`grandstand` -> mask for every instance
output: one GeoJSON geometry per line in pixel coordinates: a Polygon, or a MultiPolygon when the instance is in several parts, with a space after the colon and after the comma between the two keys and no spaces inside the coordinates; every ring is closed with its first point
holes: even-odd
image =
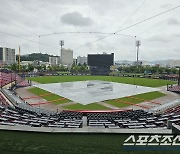
{"type": "Polygon", "coordinates": [[[1,69],[0,72],[0,85],[2,89],[5,85],[6,86],[11,83],[11,85],[7,87],[12,87],[12,85],[16,85],[18,87],[22,87],[29,86],[29,85],[28,81],[25,80],[21,77],[15,73],[9,70],[1,69]]]}
{"type": "MultiPolygon", "coordinates": [[[[179,70],[179,74],[176,78],[178,79],[176,79],[178,82],[179,83],[175,85],[171,84],[169,85],[168,83],[167,88],[167,90],[173,92],[180,94],[180,68],[179,70]]],[[[177,68],[179,68],[178,66],[177,68]]]]}
{"type": "MultiPolygon", "coordinates": [[[[167,129],[167,120],[177,125],[180,125],[180,117],[179,113],[180,106],[173,109],[167,111],[163,114],[159,114],[155,115],[146,111],[142,110],[132,110],[104,112],[95,112],[87,111],[89,112],[77,111],[63,111],[49,115],[48,114],[37,112],[35,109],[34,111],[20,108],[16,106],[7,105],[6,101],[3,99],[0,106],[0,124],[10,126],[27,126],[34,127],[39,127],[46,128],[44,127],[57,128],[94,128],[98,129],[102,131],[107,128],[110,129],[146,129],[149,134],[148,128],[160,128],[167,129]]],[[[1,94],[1,98],[3,97],[1,94]]]]}
{"type": "Polygon", "coordinates": [[[180,95],[180,85],[167,85],[167,90],[172,92],[179,93],[180,95]]]}

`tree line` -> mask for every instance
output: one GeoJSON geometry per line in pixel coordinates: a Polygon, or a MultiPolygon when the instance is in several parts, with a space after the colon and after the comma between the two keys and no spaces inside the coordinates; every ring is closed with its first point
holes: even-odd
{"type": "Polygon", "coordinates": [[[89,69],[87,65],[87,64],[80,65],[82,64],[75,65],[74,62],[71,67],[71,68],[66,67],[62,65],[60,65],[50,66],[50,65],[46,67],[47,66],[43,64],[41,65],[35,65],[31,64],[25,65],[20,65],[20,69],[18,64],[15,63],[13,64],[5,67],[16,72],[32,72],[36,69],[38,72],[55,71],[65,72],[78,73],[89,73],[89,69]]]}
{"type": "Polygon", "coordinates": [[[135,66],[126,66],[128,67],[122,66],[124,67],[118,67],[118,71],[121,73],[135,73],[150,74],[178,74],[178,70],[175,68],[160,67],[158,66],[137,66],[139,67],[135,66]]]}
{"type": "MultiPolygon", "coordinates": [[[[80,64],[76,65],[74,62],[71,67],[71,68],[66,67],[62,65],[50,66],[50,65],[46,67],[47,66],[43,64],[41,65],[32,65],[34,64],[22,65],[20,67],[20,72],[32,72],[36,69],[39,72],[58,71],[63,72],[80,73],[90,73],[89,67],[88,67],[86,63],[84,64],[80,64]]],[[[131,73],[148,74],[178,74],[178,69],[174,68],[170,68],[154,66],[145,66],[147,67],[141,66],[125,66],[121,67],[117,67],[118,73],[131,73]]],[[[18,64],[13,64],[5,67],[12,70],[16,72],[19,72],[19,68],[18,64]]]]}
{"type": "MultiPolygon", "coordinates": [[[[49,57],[53,57],[53,55],[38,53],[31,53],[33,54],[25,55],[21,55],[20,57],[20,61],[35,61],[36,60],[45,62],[49,62],[49,57]]],[[[18,62],[18,55],[16,55],[16,59],[18,62]]]]}

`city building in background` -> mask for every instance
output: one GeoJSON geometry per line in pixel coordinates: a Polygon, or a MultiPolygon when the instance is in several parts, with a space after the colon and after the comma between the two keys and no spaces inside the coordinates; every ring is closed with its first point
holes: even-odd
{"type": "Polygon", "coordinates": [[[139,62],[135,61],[131,64],[134,66],[138,66],[136,65],[141,66],[149,66],[151,64],[147,61],[139,61],[141,60],[137,61],[139,62]]]}
{"type": "Polygon", "coordinates": [[[71,66],[73,63],[73,50],[67,49],[62,48],[61,53],[61,62],[60,63],[65,66],[70,67],[71,67],[71,66]]]}
{"type": "Polygon", "coordinates": [[[77,59],[75,57],[73,60],[73,64],[76,65],[77,65],[77,59]]]}
{"type": "Polygon", "coordinates": [[[23,66],[28,66],[29,64],[32,65],[35,63],[32,61],[22,61],[19,63],[23,66]]]}
{"type": "Polygon", "coordinates": [[[180,60],[171,59],[167,60],[163,60],[156,63],[159,64],[160,67],[162,67],[175,68],[176,66],[180,66],[180,60]]]}
{"type": "Polygon", "coordinates": [[[0,47],[0,63],[3,64],[9,65],[12,64],[16,63],[15,49],[6,48],[4,47],[0,47]]]}
{"type": "Polygon", "coordinates": [[[79,64],[84,65],[82,64],[87,64],[87,57],[84,56],[80,57],[82,56],[78,56],[77,59],[77,66],[79,64]]]}
{"type": "Polygon", "coordinates": [[[60,65],[60,57],[58,56],[52,56],[54,57],[49,57],[49,64],[52,66],[60,65]]]}

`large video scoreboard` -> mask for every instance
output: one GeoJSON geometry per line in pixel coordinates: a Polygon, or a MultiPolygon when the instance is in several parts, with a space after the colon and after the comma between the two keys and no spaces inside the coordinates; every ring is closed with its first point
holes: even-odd
{"type": "Polygon", "coordinates": [[[88,54],[88,65],[91,66],[112,66],[114,63],[114,53],[110,53],[112,54],[88,54]]]}

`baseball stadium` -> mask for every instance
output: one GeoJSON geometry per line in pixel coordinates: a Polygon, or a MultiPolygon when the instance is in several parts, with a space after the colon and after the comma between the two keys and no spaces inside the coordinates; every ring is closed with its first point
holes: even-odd
{"type": "Polygon", "coordinates": [[[19,0],[11,1],[1,3],[0,27],[1,45],[10,47],[0,47],[0,154],[7,154],[91,154],[119,154],[123,153],[134,154],[146,153],[153,154],[169,153],[176,154],[180,149],[180,61],[177,57],[179,53],[178,43],[179,33],[177,26],[179,23],[176,12],[180,7],[175,1],[169,2],[160,1],[156,2],[140,1],[98,1],[89,0],[85,2],[80,0],[75,1],[48,1],[36,0],[25,2],[19,0]],[[17,55],[13,48],[19,46],[17,55]],[[119,28],[119,16],[123,22],[119,28]],[[160,30],[155,28],[164,23],[160,30]],[[66,45],[74,50],[63,48],[66,45]],[[58,46],[53,45],[60,39],[58,46]],[[147,34],[148,30],[152,32],[147,34]]]}
{"type": "Polygon", "coordinates": [[[85,153],[91,151],[94,153],[101,153],[103,149],[107,152],[104,153],[118,152],[120,147],[123,148],[121,144],[129,134],[167,134],[178,133],[179,127],[179,94],[167,90],[167,84],[175,84],[175,81],[170,81],[166,80],[115,76],[94,76],[88,75],[84,76],[78,75],[48,76],[44,76],[28,77],[26,80],[13,72],[1,72],[1,123],[1,136],[8,136],[9,139],[13,137],[9,142],[13,144],[13,149],[6,149],[2,142],[2,147],[12,153],[15,151],[20,152],[39,152],[40,151],[49,153],[52,152],[56,153],[58,150],[66,152],[72,152],[79,153],[79,148],[83,148],[80,153],[85,153]],[[52,149],[57,143],[61,146],[52,149]],[[39,148],[31,149],[38,144],[39,148]],[[95,146],[102,150],[93,149],[95,146]],[[15,149],[16,145],[22,149],[15,149]],[[54,145],[48,144],[53,141],[54,145]],[[103,148],[108,147],[107,151],[103,148]],[[24,145],[24,140],[27,145],[24,145]]]}

